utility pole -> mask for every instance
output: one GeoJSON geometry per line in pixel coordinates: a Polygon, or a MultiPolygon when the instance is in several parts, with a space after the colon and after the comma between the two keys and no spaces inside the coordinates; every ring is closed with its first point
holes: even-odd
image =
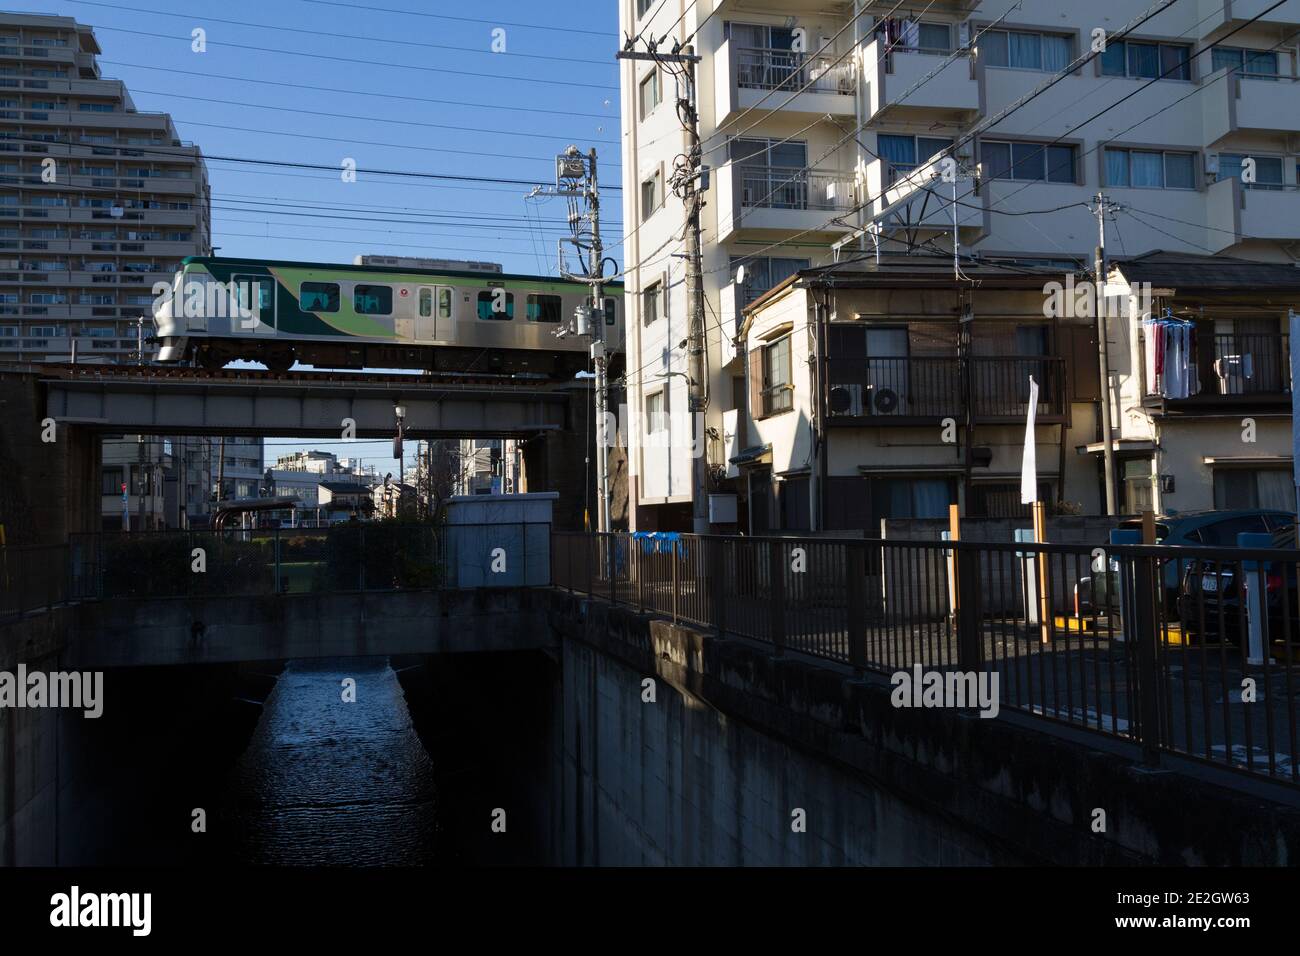
{"type": "MultiPolygon", "coordinates": [[[[586,213],[571,212],[569,225],[574,236],[559,243],[559,272],[567,278],[591,285],[591,301],[577,310],[574,327],[563,326],[555,333],[559,338],[573,333],[590,338],[590,351],[595,377],[594,401],[597,434],[596,463],[598,495],[597,530],[604,533],[610,530],[610,494],[608,468],[608,453],[611,435],[607,427],[608,363],[603,285],[603,248],[599,225],[600,205],[596,152],[594,148],[585,156],[572,144],[557,158],[555,191],[550,195],[584,198],[586,213]],[[567,271],[564,253],[565,242],[574,246],[584,267],[582,275],[567,271]],[[588,224],[585,236],[583,222],[588,224]]],[[[502,444],[502,484],[504,488],[505,457],[502,444]]],[[[531,194],[541,194],[540,187],[531,194]]]]}
{"type": "Polygon", "coordinates": [[[224,460],[225,462],[224,449],[225,440],[224,435],[220,437],[219,448],[218,476],[217,489],[217,498],[218,504],[223,500],[224,494],[224,460]]]}
{"type": "Polygon", "coordinates": [[[1098,222],[1099,242],[1095,255],[1096,290],[1095,301],[1101,395],[1101,412],[1106,515],[1113,516],[1117,513],[1117,501],[1110,401],[1110,383],[1106,318],[1106,308],[1104,291],[1106,275],[1105,234],[1105,214],[1114,207],[1102,192],[1098,192],[1095,210],[1098,222]]]}
{"type": "MultiPolygon", "coordinates": [[[[684,116],[683,126],[687,136],[686,165],[677,165],[673,177],[674,191],[682,198],[686,216],[685,240],[687,269],[686,282],[688,318],[688,370],[689,410],[691,414],[692,448],[696,448],[695,436],[696,422],[704,416],[707,406],[704,389],[706,382],[704,299],[700,215],[703,188],[707,188],[707,170],[703,169],[696,92],[696,66],[702,59],[694,54],[694,47],[688,44],[670,53],[661,53],[652,48],[646,52],[633,51],[629,46],[615,56],[619,59],[642,60],[683,66],[685,86],[684,95],[678,100],[679,114],[684,116]]],[[[710,531],[708,509],[708,464],[705,441],[698,443],[699,454],[692,459],[692,531],[697,534],[706,534],[710,531]]]]}

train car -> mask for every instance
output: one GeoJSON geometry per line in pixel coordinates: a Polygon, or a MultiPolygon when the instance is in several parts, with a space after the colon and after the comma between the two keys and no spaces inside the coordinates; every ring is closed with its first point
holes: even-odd
{"type": "MultiPolygon", "coordinates": [[[[332,368],[408,368],[436,372],[520,374],[566,377],[589,367],[589,338],[578,335],[556,336],[557,331],[572,324],[576,309],[591,299],[588,285],[548,277],[218,257],[185,258],[170,289],[155,289],[154,320],[160,363],[190,363],[214,370],[235,359],[259,362],[274,370],[287,370],[293,363],[332,368]]],[[[608,352],[616,359],[624,350],[622,284],[609,282],[600,309],[608,352]]]]}

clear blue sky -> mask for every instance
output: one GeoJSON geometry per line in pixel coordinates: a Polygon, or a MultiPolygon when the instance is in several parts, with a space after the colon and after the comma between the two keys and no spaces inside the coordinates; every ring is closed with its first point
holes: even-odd
{"type": "MultiPolygon", "coordinates": [[[[222,255],[346,262],[364,252],[494,261],[515,272],[554,273],[556,240],[567,231],[562,200],[525,201],[526,186],[404,181],[358,174],[357,183],[343,183],[340,164],[349,157],[361,167],[520,179],[553,184],[553,156],[570,144],[599,151],[602,186],[617,186],[620,178],[616,7],[606,0],[541,5],[533,0],[488,0],[470,4],[448,0],[228,0],[220,4],[204,0],[23,0],[22,10],[73,17],[96,28],[103,76],[123,79],[139,110],[171,112],[181,138],[200,145],[205,154],[327,164],[340,173],[208,162],[213,201],[213,243],[222,255]],[[206,29],[207,52],[194,53],[190,34],[197,26],[206,29]],[[504,30],[505,53],[492,53],[495,29],[504,30]]],[[[395,470],[388,443],[321,444],[321,448],[371,459],[384,471],[395,470]]],[[[620,192],[605,195],[603,226],[612,240],[621,234],[620,192]]],[[[267,441],[268,463],[287,449],[314,447],[299,440],[267,441]]],[[[609,253],[622,264],[621,246],[609,253]]]]}

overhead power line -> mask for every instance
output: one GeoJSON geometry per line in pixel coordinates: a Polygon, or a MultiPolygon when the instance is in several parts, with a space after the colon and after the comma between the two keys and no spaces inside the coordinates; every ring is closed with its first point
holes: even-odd
{"type": "MultiPolygon", "coordinates": [[[[458,124],[442,124],[400,119],[280,106],[268,104],[243,102],[228,99],[136,88],[132,92],[235,106],[315,116],[326,116],[331,118],[360,120],[369,123],[381,123],[474,133],[548,139],[553,140],[571,138],[555,132],[541,133],[499,128],[489,129],[458,124]]],[[[587,142],[617,145],[618,141],[588,139],[587,142]]]]}
{"type": "Polygon", "coordinates": [[[475,18],[428,12],[340,2],[336,0],[300,0],[302,2],[353,10],[363,10],[373,12],[382,12],[444,20],[475,23],[496,26],[529,29],[596,36],[608,39],[608,31],[589,30],[577,28],[540,24],[523,23],[490,19],[475,18]]]}
{"type": "Polygon", "coordinates": [[[492,104],[412,96],[383,91],[359,90],[289,82],[200,71],[181,70],[177,68],[126,62],[100,58],[98,62],[102,64],[201,77],[206,80],[222,79],[246,83],[281,87],[326,93],[335,93],[432,104],[517,112],[584,117],[611,120],[618,119],[617,115],[606,113],[590,113],[525,106],[492,104]]]}
{"type": "MultiPolygon", "coordinates": [[[[346,57],[280,48],[271,48],[220,40],[208,39],[208,45],[270,53],[281,57],[286,56],[356,64],[373,69],[400,69],[427,73],[444,74],[485,79],[514,81],[529,84],[539,84],[605,90],[618,90],[617,86],[496,73],[486,73],[427,66],[346,57]]],[[[183,42],[187,46],[193,41],[190,35],[180,36],[95,24],[94,29],[183,42]]]]}
{"type": "MultiPolygon", "coordinates": [[[[183,19],[201,24],[214,23],[248,27],[259,30],[265,30],[323,37],[336,40],[340,37],[337,32],[317,30],[213,17],[206,13],[184,13],[107,3],[100,0],[65,0],[77,4],[183,19]]],[[[587,63],[603,66],[609,66],[606,60],[511,52],[496,53],[492,50],[433,43],[425,41],[369,36],[349,32],[347,40],[390,44],[506,58],[522,58],[571,63],[587,63]]]]}
{"type": "MultiPolygon", "coordinates": [[[[543,183],[545,179],[523,179],[397,170],[357,166],[357,174],[471,182],[479,182],[531,187],[543,183]]],[[[340,164],[328,164],[209,154],[199,151],[200,158],[209,161],[219,161],[290,168],[327,170],[337,175],[340,171],[340,164]]],[[[195,156],[194,147],[151,147],[130,145],[112,147],[133,154],[144,154],[168,157],[173,160],[189,160],[195,156]]],[[[41,140],[19,137],[5,137],[6,142],[30,143],[44,146],[59,145],[90,149],[97,144],[74,142],[65,139],[41,140]]],[[[612,190],[620,190],[621,186],[612,185],[603,187],[612,190]]]]}

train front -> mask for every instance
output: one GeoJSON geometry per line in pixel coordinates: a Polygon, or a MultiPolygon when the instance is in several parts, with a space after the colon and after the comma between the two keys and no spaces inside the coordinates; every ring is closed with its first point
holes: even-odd
{"type": "Polygon", "coordinates": [[[170,286],[160,283],[154,287],[153,317],[154,335],[159,344],[157,358],[158,362],[184,362],[189,348],[181,291],[183,272],[178,272],[170,286]]]}

